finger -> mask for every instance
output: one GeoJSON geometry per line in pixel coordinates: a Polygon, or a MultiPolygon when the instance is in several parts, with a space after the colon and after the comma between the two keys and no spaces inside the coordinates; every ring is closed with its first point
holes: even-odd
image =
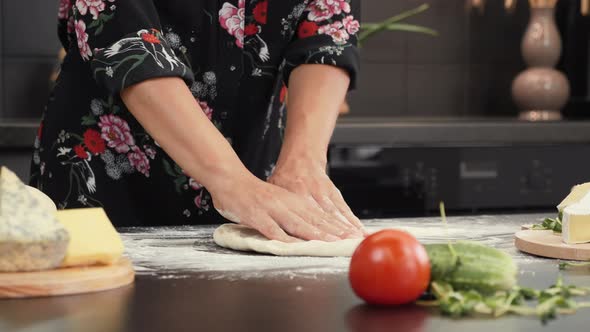
{"type": "Polygon", "coordinates": [[[358,237],[363,235],[358,226],[351,222],[342,214],[337,206],[328,196],[325,195],[315,199],[322,208],[328,215],[328,216],[323,217],[328,219],[330,224],[336,224],[341,228],[345,230],[348,235],[347,237],[358,237]]]}
{"type": "Polygon", "coordinates": [[[355,238],[359,237],[359,235],[355,235],[354,231],[344,226],[344,222],[340,221],[332,215],[330,215],[323,211],[319,205],[314,201],[299,211],[295,211],[299,216],[307,222],[326,232],[336,236],[340,239],[355,238]]]}
{"type": "Polygon", "coordinates": [[[350,234],[349,230],[338,223],[332,223],[327,220],[323,217],[323,213],[318,203],[310,197],[309,201],[310,203],[310,208],[305,208],[305,213],[301,213],[293,212],[297,218],[311,224],[316,227],[320,229],[341,239],[347,238],[350,234]],[[312,212],[309,211],[317,211],[318,215],[314,218],[312,212]]]}
{"type": "MultiPolygon", "coordinates": [[[[340,231],[336,234],[340,237],[345,238],[357,231],[353,226],[349,225],[347,220],[339,212],[336,206],[325,196],[321,198],[310,197],[310,201],[315,209],[317,214],[315,218],[311,218],[314,222],[315,225],[321,228],[326,228],[330,227],[338,229],[340,231]]],[[[310,218],[310,214],[306,214],[306,218],[310,218]]],[[[307,211],[315,211],[311,209],[307,211]]]]}
{"type": "Polygon", "coordinates": [[[255,229],[261,233],[267,238],[271,240],[275,240],[288,243],[299,242],[301,241],[294,237],[288,235],[275,221],[272,217],[268,216],[263,216],[258,218],[256,224],[245,224],[248,226],[255,229]]]}
{"type": "Polygon", "coordinates": [[[308,203],[310,203],[301,210],[297,212],[300,217],[319,228],[327,232],[337,236],[342,239],[349,238],[357,230],[349,224],[343,216],[339,218],[334,213],[338,210],[332,205],[331,207],[324,203],[324,206],[331,211],[333,211],[333,213],[327,213],[317,201],[313,197],[309,196],[308,203]]]}
{"type": "Polygon", "coordinates": [[[367,233],[364,226],[358,217],[356,217],[348,205],[345,201],[342,195],[337,188],[332,197],[332,201],[336,206],[340,212],[349,222],[360,230],[365,234],[367,233]]]}
{"type": "Polygon", "coordinates": [[[284,231],[293,236],[306,240],[318,240],[331,242],[339,240],[341,239],[336,236],[328,233],[320,229],[289,210],[282,210],[271,213],[271,217],[276,221],[284,231]]]}
{"type": "Polygon", "coordinates": [[[360,219],[354,214],[350,208],[347,208],[342,214],[355,225],[362,234],[365,237],[371,234],[369,232],[366,228],[360,219]]]}

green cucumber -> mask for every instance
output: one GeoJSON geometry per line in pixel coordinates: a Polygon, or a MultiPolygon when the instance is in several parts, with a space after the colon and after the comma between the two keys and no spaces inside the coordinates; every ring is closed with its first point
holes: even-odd
{"type": "Polygon", "coordinates": [[[428,244],[424,245],[430,259],[431,267],[431,281],[438,281],[448,283],[458,290],[475,290],[484,293],[492,293],[497,291],[508,290],[516,285],[517,266],[510,255],[500,250],[474,242],[461,241],[450,244],[428,244]]]}

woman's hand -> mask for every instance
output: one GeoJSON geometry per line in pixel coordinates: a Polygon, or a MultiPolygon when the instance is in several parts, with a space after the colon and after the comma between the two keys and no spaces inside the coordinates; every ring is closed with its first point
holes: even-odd
{"type": "Polygon", "coordinates": [[[333,214],[326,213],[312,200],[261,180],[244,171],[244,174],[233,174],[224,179],[220,179],[209,187],[215,208],[222,216],[231,221],[254,228],[268,238],[285,242],[296,242],[300,239],[309,240],[335,241],[359,234],[351,225],[338,218],[333,214]]]}
{"type": "Polygon", "coordinates": [[[198,104],[182,80],[175,78],[162,78],[145,81],[128,88],[120,94],[130,111],[172,158],[190,175],[209,190],[213,198],[215,207],[228,219],[255,228],[270,239],[292,242],[299,239],[334,241],[344,238],[348,235],[347,228],[335,222],[334,217],[326,213],[311,201],[277,186],[265,182],[257,178],[247,170],[226,140],[203,113],[198,104]]]}
{"type": "Polygon", "coordinates": [[[365,232],[362,223],[354,214],[344,200],[340,192],[326,174],[324,163],[297,157],[291,160],[280,159],[275,170],[269,179],[268,182],[288,190],[301,196],[306,197],[325,212],[332,217],[333,224],[346,229],[346,237],[359,237],[363,236],[365,232]]]}
{"type": "Polygon", "coordinates": [[[294,69],[290,76],[287,100],[287,118],[284,139],[275,170],[268,182],[286,189],[301,196],[306,197],[330,216],[334,226],[346,228],[346,237],[361,237],[365,234],[361,223],[345,202],[340,192],[326,174],[326,158],[331,136],[335,126],[340,107],[344,101],[350,80],[347,72],[334,66],[314,64],[300,66],[294,69]]]}

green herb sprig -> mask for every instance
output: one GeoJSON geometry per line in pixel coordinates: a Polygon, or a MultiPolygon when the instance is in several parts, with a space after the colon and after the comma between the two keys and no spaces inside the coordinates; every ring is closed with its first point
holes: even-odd
{"type": "Polygon", "coordinates": [[[538,290],[516,286],[511,291],[500,291],[490,295],[483,294],[474,290],[455,290],[450,284],[442,282],[432,282],[430,292],[436,299],[431,301],[418,301],[417,304],[425,306],[437,306],[442,314],[455,318],[473,315],[489,315],[496,318],[509,314],[515,314],[525,316],[537,316],[544,325],[550,320],[555,318],[560,314],[574,314],[579,308],[590,308],[590,302],[578,302],[573,298],[590,295],[590,289],[571,285],[564,285],[560,276],[555,284],[544,290],[538,290]]]}
{"type": "Polygon", "coordinates": [[[587,267],[590,268],[590,262],[561,262],[559,265],[559,269],[562,270],[566,270],[570,269],[575,268],[587,267]]]}
{"type": "MultiPolygon", "coordinates": [[[[542,290],[517,286],[507,291],[497,291],[493,293],[485,293],[472,289],[454,289],[450,283],[445,281],[432,281],[428,292],[421,300],[417,301],[418,305],[434,307],[438,308],[442,314],[455,318],[474,315],[487,315],[495,318],[510,314],[525,316],[537,316],[544,325],[561,314],[575,314],[579,308],[590,308],[590,302],[576,301],[576,298],[590,295],[590,287],[580,287],[573,285],[565,285],[560,274],[554,285],[542,290]]],[[[448,236],[446,214],[443,202],[439,202],[439,209],[441,218],[447,234],[448,246],[455,259],[455,263],[461,263],[448,236]]],[[[559,230],[561,230],[561,214],[550,222],[546,220],[546,227],[553,230],[557,229],[556,225],[559,219],[559,230]]],[[[590,262],[582,263],[563,263],[559,265],[560,270],[572,267],[590,266],[590,262]]]]}
{"type": "Polygon", "coordinates": [[[555,218],[547,218],[540,224],[534,224],[531,229],[536,230],[551,230],[554,232],[558,233],[562,233],[562,213],[560,212],[558,216],[555,218]]]}

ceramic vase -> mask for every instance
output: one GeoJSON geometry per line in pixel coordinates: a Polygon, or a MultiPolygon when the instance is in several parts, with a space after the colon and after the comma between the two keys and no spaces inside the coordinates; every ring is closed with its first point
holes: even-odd
{"type": "Polygon", "coordinates": [[[548,121],[561,119],[561,110],[568,100],[570,92],[569,82],[564,74],[554,68],[560,58],[561,50],[561,39],[554,19],[554,5],[549,1],[543,4],[531,4],[531,13],[530,20],[521,45],[522,56],[529,67],[515,78],[512,85],[512,93],[514,100],[521,111],[519,116],[521,120],[536,121],[548,121]]]}

